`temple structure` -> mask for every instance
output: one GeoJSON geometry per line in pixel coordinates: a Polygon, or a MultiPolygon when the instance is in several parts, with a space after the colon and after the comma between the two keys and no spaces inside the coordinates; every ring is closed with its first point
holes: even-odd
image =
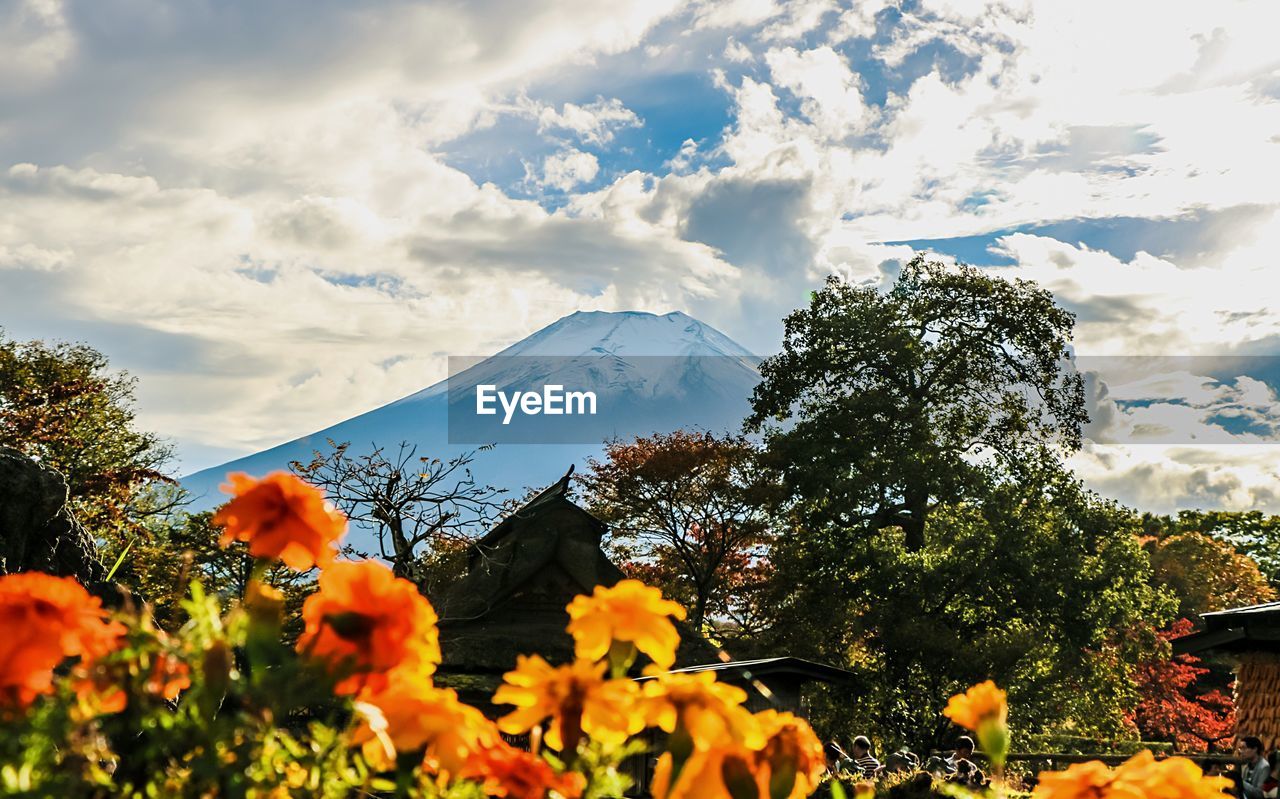
{"type": "MultiPolygon", "coordinates": [[[[437,601],[443,662],[438,673],[438,683],[458,691],[462,699],[494,716],[510,709],[493,707],[488,703],[503,674],[516,666],[517,655],[537,653],[555,665],[573,660],[573,640],[565,630],[568,620],[566,607],[573,597],[620,581],[625,576],[608,558],[600,545],[608,526],[567,497],[573,469],[498,524],[470,549],[467,574],[437,601]]],[[[805,713],[805,686],[814,682],[842,682],[853,676],[836,668],[789,657],[735,661],[687,625],[679,624],[681,639],[675,670],[716,670],[721,680],[745,687],[751,709],[775,708],[805,713]]]]}

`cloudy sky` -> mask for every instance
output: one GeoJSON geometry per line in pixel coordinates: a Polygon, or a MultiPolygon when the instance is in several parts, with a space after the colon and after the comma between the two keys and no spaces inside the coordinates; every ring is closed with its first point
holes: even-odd
{"type": "Polygon", "coordinates": [[[761,354],[777,348],[781,317],[829,273],[881,284],[914,249],[925,249],[1046,284],[1078,316],[1077,351],[1106,366],[1090,383],[1099,417],[1076,467],[1097,488],[1143,508],[1218,507],[1280,509],[1279,372],[1267,358],[1280,351],[1280,52],[1273,43],[1280,13],[1271,2],[1064,2],[757,0],[538,0],[469,2],[10,0],[0,3],[0,324],[10,336],[88,340],[139,377],[142,424],[175,439],[189,471],[311,431],[412,392],[444,376],[446,354],[487,354],[576,309],[687,311],[761,354]],[[1207,356],[1255,356],[1234,370],[1207,356]]]}

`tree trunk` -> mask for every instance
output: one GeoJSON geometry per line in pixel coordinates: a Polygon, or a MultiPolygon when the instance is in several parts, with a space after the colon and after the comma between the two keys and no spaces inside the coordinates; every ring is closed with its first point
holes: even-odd
{"type": "Polygon", "coordinates": [[[392,565],[393,575],[407,579],[413,579],[412,571],[413,553],[408,541],[403,532],[403,519],[398,516],[394,516],[387,521],[392,540],[394,555],[392,565]]]}
{"type": "Polygon", "coordinates": [[[709,603],[709,589],[698,587],[695,592],[694,606],[690,611],[689,618],[689,622],[700,635],[702,628],[706,613],[706,608],[709,603]]]}
{"type": "Polygon", "coordinates": [[[902,523],[905,536],[905,545],[909,552],[920,552],[925,546],[925,528],[928,511],[928,493],[920,490],[911,490],[906,497],[906,508],[902,523]]]}

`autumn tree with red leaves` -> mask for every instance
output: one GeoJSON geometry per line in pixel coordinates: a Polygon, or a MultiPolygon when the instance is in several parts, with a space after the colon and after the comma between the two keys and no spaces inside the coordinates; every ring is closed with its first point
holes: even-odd
{"type": "Polygon", "coordinates": [[[689,607],[691,623],[700,628],[713,616],[748,624],[752,614],[752,592],[763,582],[761,561],[770,538],[764,507],[768,489],[755,479],[757,450],[746,438],[677,431],[606,444],[604,461],[589,459],[590,472],[578,478],[591,511],[611,525],[614,551],[622,556],[624,572],[657,586],[689,607]]]}
{"type": "Polygon", "coordinates": [[[1172,656],[1167,642],[1191,633],[1194,629],[1192,622],[1184,618],[1174,623],[1170,629],[1158,634],[1165,643],[1161,653],[1154,658],[1137,664],[1133,672],[1133,677],[1140,691],[1141,701],[1129,717],[1144,739],[1170,741],[1183,751],[1210,751],[1221,748],[1232,739],[1234,727],[1234,707],[1228,684],[1225,689],[1203,685],[1202,680],[1211,670],[1202,666],[1199,658],[1191,655],[1172,656]]]}

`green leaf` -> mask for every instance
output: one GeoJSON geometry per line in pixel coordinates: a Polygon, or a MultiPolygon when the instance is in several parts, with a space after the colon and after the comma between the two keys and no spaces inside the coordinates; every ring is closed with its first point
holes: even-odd
{"type": "Polygon", "coordinates": [[[130,539],[119,555],[106,576],[105,581],[110,582],[123,562],[126,556],[129,552],[136,540],[136,537],[130,539]]]}

